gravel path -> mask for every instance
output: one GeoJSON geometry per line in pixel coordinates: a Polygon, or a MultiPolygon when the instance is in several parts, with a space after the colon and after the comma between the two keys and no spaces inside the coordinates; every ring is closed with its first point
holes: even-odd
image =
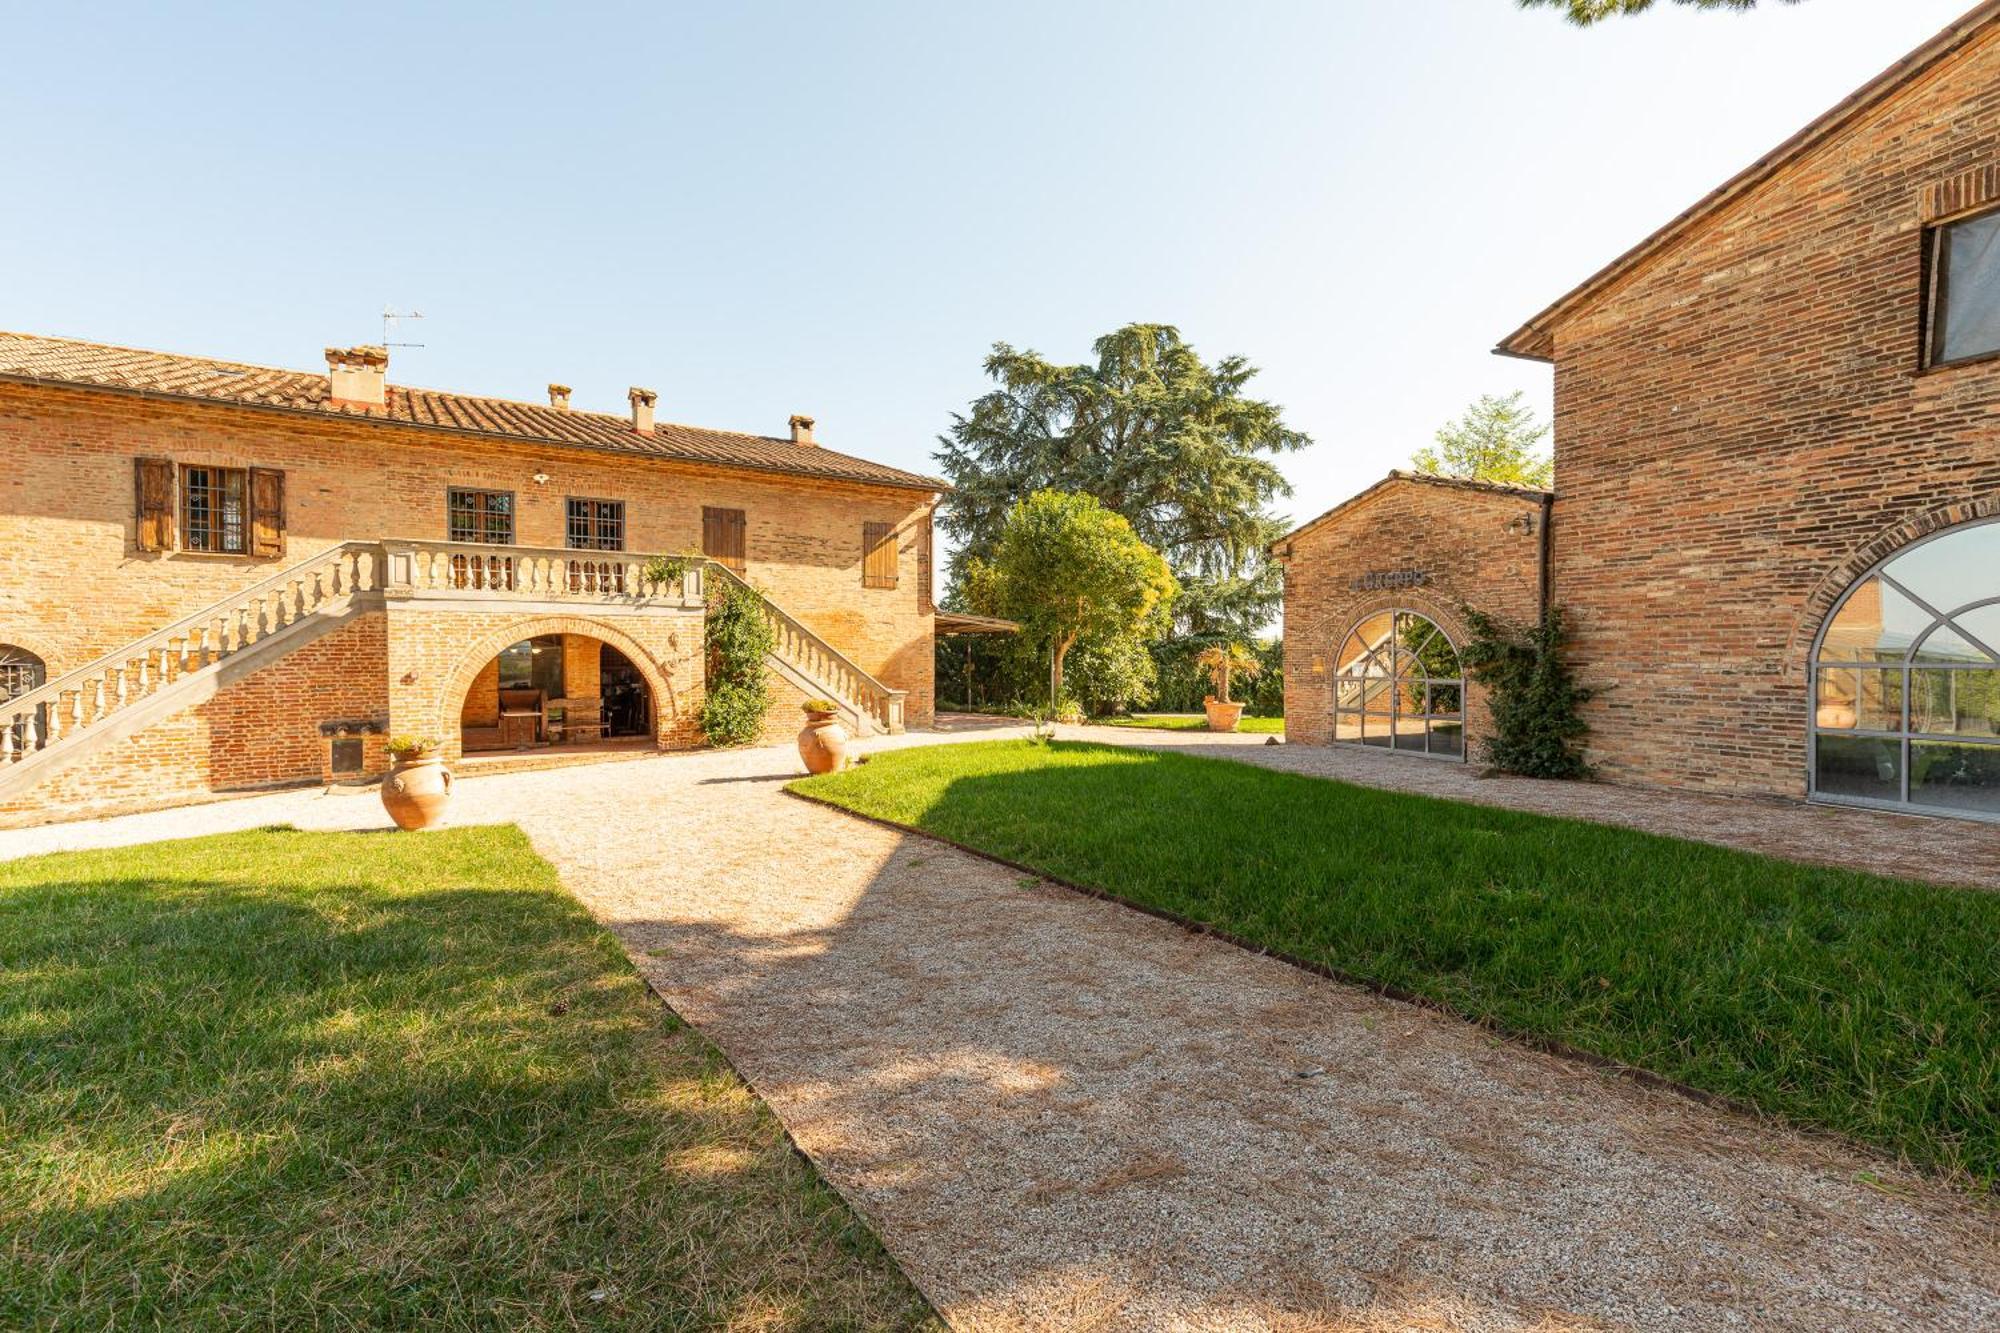
{"type": "MultiPolygon", "coordinates": [[[[784,796],[796,756],[772,749],[465,780],[458,791],[459,819],[518,821],[672,1004],[719,1044],[956,1327],[984,1329],[1950,1329],[2000,1329],[2000,1228],[1994,1213],[1844,1147],[1795,1136],[1488,1038],[1478,1031],[1019,876],[985,861],[784,796]]],[[[0,854],[287,821],[303,827],[381,826],[374,798],[293,793],[89,825],[0,833],[0,854]]]]}

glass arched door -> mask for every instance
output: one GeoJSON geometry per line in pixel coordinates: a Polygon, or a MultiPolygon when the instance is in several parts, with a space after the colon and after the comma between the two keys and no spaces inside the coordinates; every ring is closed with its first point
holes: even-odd
{"type": "Polygon", "coordinates": [[[1847,590],[1823,630],[1813,653],[1809,787],[1815,798],[1846,803],[1900,807],[2000,819],[2000,521],[1987,521],[1948,530],[1901,550],[1847,590]]]}
{"type": "Polygon", "coordinates": [[[1372,614],[1348,632],[1336,656],[1333,682],[1335,739],[1404,752],[1456,759],[1464,758],[1463,675],[1458,652],[1443,631],[1429,618],[1417,612],[1399,609],[1372,614]]]}
{"type": "MultiPolygon", "coordinates": [[[[0,643],[0,703],[32,692],[46,683],[46,668],[42,658],[16,646],[0,643]]],[[[19,755],[30,743],[28,720],[13,723],[12,750],[19,755]]],[[[37,736],[46,735],[46,710],[44,705],[36,714],[40,724],[34,729],[37,736]]]]}

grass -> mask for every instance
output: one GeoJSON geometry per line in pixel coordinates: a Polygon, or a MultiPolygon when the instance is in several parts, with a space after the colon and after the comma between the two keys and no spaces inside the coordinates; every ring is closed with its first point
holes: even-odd
{"type": "Polygon", "coordinates": [[[619,950],[512,828],[468,828],[418,836],[260,832],[0,864],[0,1326],[22,1328],[832,1328],[934,1327],[931,1315],[876,1241],[792,1149],[777,1123],[713,1050],[651,997],[619,950]]]}
{"type": "Polygon", "coordinates": [[[1204,922],[1259,944],[1440,1001],[1469,1016],[1601,1054],[1804,1123],[1884,1147],[1990,1193],[2000,1171],[2000,896],[1798,864],[1624,829],[1341,784],[1215,759],[1083,744],[999,741],[881,753],[861,768],[797,783],[798,790],[868,815],[914,826],[1069,880],[1204,922]]]}
{"type": "MultiPolygon", "coordinates": [[[[1118,727],[1183,731],[1204,731],[1208,729],[1204,714],[1133,714],[1132,715],[1102,719],[1102,724],[1118,727]]],[[[1240,721],[1236,731],[1251,734],[1284,734],[1284,719],[1280,717],[1258,717],[1244,716],[1240,721]]]]}

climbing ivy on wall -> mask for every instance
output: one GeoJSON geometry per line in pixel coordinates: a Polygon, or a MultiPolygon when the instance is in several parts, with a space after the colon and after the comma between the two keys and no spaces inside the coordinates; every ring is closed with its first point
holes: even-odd
{"type": "Polygon", "coordinates": [[[776,641],[757,592],[719,575],[711,579],[705,627],[707,690],[702,716],[702,731],[712,745],[747,744],[759,738],[770,701],[765,659],[776,641]]]}
{"type": "Polygon", "coordinates": [[[1593,775],[1582,746],[1589,728],[1579,712],[1595,691],[1577,684],[1565,655],[1567,636],[1562,608],[1550,606],[1537,624],[1513,625],[1467,607],[1463,612],[1471,633],[1461,657],[1467,674],[1486,688],[1495,735],[1484,744],[1485,757],[1492,766],[1504,772],[1554,779],[1583,779],[1593,775]]]}

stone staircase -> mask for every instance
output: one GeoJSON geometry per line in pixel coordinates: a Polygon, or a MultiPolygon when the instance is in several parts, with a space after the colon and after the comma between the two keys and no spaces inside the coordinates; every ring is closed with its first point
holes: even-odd
{"type": "MultiPolygon", "coordinates": [[[[434,585],[492,602],[557,600],[601,603],[643,600],[661,590],[645,577],[646,556],[410,542],[349,542],[323,551],[22,695],[0,702],[0,801],[16,796],[109,744],[213,697],[217,690],[330,632],[410,587],[434,585]]],[[[760,596],[760,605],[777,641],[767,660],[773,671],[809,695],[829,697],[860,735],[902,732],[904,692],[886,687],[775,604],[760,596]]],[[[678,592],[698,597],[705,575],[749,586],[730,570],[708,561],[688,573],[678,592]]]]}
{"type": "MultiPolygon", "coordinates": [[[[766,659],[772,670],[809,696],[824,697],[837,705],[842,716],[860,735],[903,733],[905,692],[887,687],[760,593],[759,601],[766,621],[773,633],[774,646],[766,659]]],[[[723,565],[708,562],[709,574],[754,592],[750,584],[723,565]]]]}

